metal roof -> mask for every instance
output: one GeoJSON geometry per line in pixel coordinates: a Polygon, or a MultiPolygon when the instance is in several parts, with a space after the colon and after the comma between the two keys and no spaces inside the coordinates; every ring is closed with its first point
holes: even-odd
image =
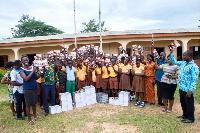
{"type": "MultiPolygon", "coordinates": [[[[148,34],[160,34],[178,33],[195,33],[200,32],[200,29],[198,28],[194,29],[163,29],[145,30],[136,30],[118,31],[112,31],[102,32],[102,36],[108,36],[125,35],[148,34]]],[[[23,42],[36,41],[48,40],[65,39],[74,38],[75,36],[75,34],[56,34],[58,35],[41,36],[31,37],[15,38],[3,40],[0,40],[0,44],[9,43],[23,42]]],[[[99,32],[92,32],[88,33],[78,33],[76,34],[77,38],[98,37],[96,36],[99,36],[99,32]]]]}

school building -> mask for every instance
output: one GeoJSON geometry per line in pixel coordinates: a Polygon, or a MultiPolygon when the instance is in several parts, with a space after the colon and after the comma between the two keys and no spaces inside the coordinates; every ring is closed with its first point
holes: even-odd
{"type": "MultiPolygon", "coordinates": [[[[123,46],[127,51],[129,55],[132,55],[132,51],[131,47],[136,44],[144,47],[144,56],[150,53],[151,48],[152,34],[153,32],[155,48],[158,52],[165,51],[168,56],[169,52],[168,46],[175,38],[182,45],[174,50],[174,55],[177,60],[181,60],[183,52],[190,49],[194,52],[194,59],[198,66],[200,66],[200,29],[172,29],[142,30],[118,31],[112,31],[102,32],[102,46],[104,53],[111,54],[118,54],[118,46],[123,46]]],[[[0,67],[4,67],[5,63],[8,61],[13,61],[17,59],[20,59],[21,55],[26,54],[30,57],[31,61],[36,53],[41,54],[46,53],[51,50],[61,50],[61,46],[65,45],[69,47],[69,53],[74,47],[75,34],[60,34],[58,35],[43,36],[31,37],[17,38],[2,40],[0,42],[0,67]]],[[[100,43],[99,35],[101,34],[98,32],[93,32],[89,33],[76,33],[77,39],[77,48],[86,45],[93,44],[98,47],[100,43]]]]}

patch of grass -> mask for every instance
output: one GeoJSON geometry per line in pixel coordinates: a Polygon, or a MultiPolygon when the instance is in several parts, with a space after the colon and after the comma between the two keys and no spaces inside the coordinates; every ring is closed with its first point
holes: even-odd
{"type": "MultiPolygon", "coordinates": [[[[145,133],[146,132],[158,133],[159,132],[168,132],[172,133],[187,132],[188,129],[190,129],[190,132],[197,132],[199,129],[191,128],[193,124],[184,124],[179,121],[181,120],[176,118],[177,114],[173,113],[168,114],[166,113],[162,113],[161,108],[157,107],[156,105],[152,106],[146,104],[145,108],[139,108],[134,105],[135,101],[131,103],[129,107],[114,106],[107,104],[98,104],[94,106],[90,106],[82,108],[75,109],[72,111],[64,112],[59,114],[51,115],[45,117],[43,111],[39,109],[39,105],[37,105],[37,113],[41,118],[41,120],[36,121],[36,125],[32,126],[28,125],[27,117],[24,121],[17,121],[16,116],[12,116],[9,105],[8,101],[0,101],[0,132],[18,132],[16,133],[25,132],[57,132],[93,132],[98,133],[104,131],[103,123],[109,123],[121,126],[122,125],[127,125],[137,127],[137,132],[145,133]]],[[[200,101],[200,79],[197,84],[197,88],[194,93],[195,100],[200,101]]],[[[7,86],[0,84],[1,90],[0,95],[7,98],[8,94],[7,90],[7,86]]],[[[179,99],[178,88],[175,94],[175,99],[179,99]]],[[[197,117],[196,121],[199,121],[200,119],[197,117]]]]}
{"type": "Polygon", "coordinates": [[[1,84],[0,82],[0,98],[7,99],[8,99],[8,86],[4,84],[1,84]]]}

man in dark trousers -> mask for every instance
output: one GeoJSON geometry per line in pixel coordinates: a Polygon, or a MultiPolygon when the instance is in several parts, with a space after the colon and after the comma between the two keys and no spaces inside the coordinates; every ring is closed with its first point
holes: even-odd
{"type": "Polygon", "coordinates": [[[176,117],[181,118],[184,120],[180,120],[184,123],[192,123],[195,121],[194,114],[194,100],[193,93],[195,88],[196,90],[196,86],[198,79],[199,67],[194,63],[193,56],[193,52],[189,50],[185,51],[183,54],[183,61],[175,61],[173,54],[173,50],[171,50],[170,53],[170,59],[173,64],[180,66],[180,69],[178,77],[179,81],[179,86],[180,100],[183,112],[183,114],[182,116],[178,116],[176,117]]]}

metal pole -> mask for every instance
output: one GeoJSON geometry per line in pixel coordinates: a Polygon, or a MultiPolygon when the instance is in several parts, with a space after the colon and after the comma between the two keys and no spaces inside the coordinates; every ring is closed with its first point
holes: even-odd
{"type": "Polygon", "coordinates": [[[75,42],[74,47],[77,48],[77,44],[76,39],[77,39],[76,36],[76,26],[75,13],[75,0],[74,1],[74,24],[75,36],[75,42]]]}
{"type": "Polygon", "coordinates": [[[102,53],[102,42],[101,29],[101,4],[100,0],[99,1],[99,21],[100,35],[100,50],[102,53]]]}

